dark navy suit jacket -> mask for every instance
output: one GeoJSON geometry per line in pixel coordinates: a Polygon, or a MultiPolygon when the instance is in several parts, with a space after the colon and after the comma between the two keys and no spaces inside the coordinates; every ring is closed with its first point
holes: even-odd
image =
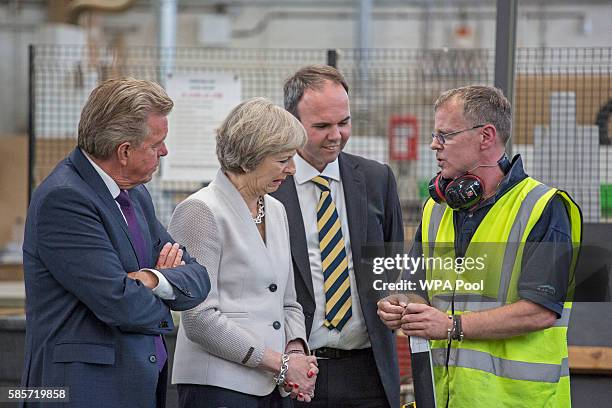
{"type": "MultiPolygon", "coordinates": [[[[374,290],[373,283],[375,279],[392,278],[373,274],[367,259],[380,249],[384,249],[386,253],[376,254],[384,256],[402,251],[404,238],[401,208],[398,197],[395,179],[389,167],[380,163],[347,153],[341,153],[339,157],[340,174],[344,191],[355,277],[361,306],[377,367],[390,407],[398,407],[400,403],[400,389],[399,372],[394,333],[385,327],[377,314],[377,301],[389,293],[374,290]]],[[[316,307],[303,219],[293,177],[288,177],[272,195],[285,205],[290,229],[290,240],[298,302],[302,305],[306,322],[307,335],[310,335],[314,313],[316,307]]]]}
{"type": "Polygon", "coordinates": [[[26,295],[26,317],[27,321],[25,363],[22,379],[22,386],[69,386],[70,404],[57,404],[62,407],[154,407],[159,374],[156,362],[154,337],[174,329],[170,310],[187,310],[203,302],[209,291],[210,284],[206,270],[185,252],[184,258],[186,265],[160,271],[172,285],[176,300],[161,300],[141,283],[127,277],[127,272],[136,271],[143,267],[154,267],[161,247],[172,239],[156,218],[150,196],[144,185],[133,188],[130,193],[145,241],[150,249],[148,264],[139,266],[124,218],[104,182],[81,151],[76,149],[60,163],[35,191],[29,207],[23,248],[26,295]]]}

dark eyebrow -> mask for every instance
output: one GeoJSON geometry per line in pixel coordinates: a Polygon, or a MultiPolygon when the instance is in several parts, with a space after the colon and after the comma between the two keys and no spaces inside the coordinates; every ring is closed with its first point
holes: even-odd
{"type": "MultiPolygon", "coordinates": [[[[320,122],[318,123],[313,123],[311,126],[315,127],[328,126],[331,124],[328,122],[320,122]]],[[[345,123],[349,121],[351,117],[350,115],[348,116],[339,122],[337,123],[345,123]]]]}

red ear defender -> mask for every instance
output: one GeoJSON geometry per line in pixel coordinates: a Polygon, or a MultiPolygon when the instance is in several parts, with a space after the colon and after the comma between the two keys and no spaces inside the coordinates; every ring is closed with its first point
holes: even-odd
{"type": "MultiPolygon", "coordinates": [[[[472,207],[482,200],[485,188],[484,183],[479,177],[469,172],[455,179],[449,179],[443,178],[440,171],[429,183],[428,190],[432,199],[438,203],[446,202],[449,207],[454,210],[465,210],[472,207]]],[[[497,161],[496,165],[486,165],[482,164],[474,167],[472,170],[478,167],[493,167],[497,165],[506,175],[511,169],[512,164],[504,153],[501,158],[497,161]]]]}
{"type": "Polygon", "coordinates": [[[445,194],[445,190],[448,184],[451,180],[442,177],[440,171],[435,177],[430,180],[428,187],[429,193],[431,198],[438,203],[442,203],[446,201],[445,194]]]}
{"type": "Polygon", "coordinates": [[[470,208],[477,204],[482,199],[484,192],[484,184],[478,176],[471,174],[467,174],[453,180],[446,186],[445,195],[448,206],[454,210],[465,210],[470,208]]]}
{"type": "Polygon", "coordinates": [[[438,173],[430,182],[428,187],[431,198],[438,203],[446,202],[449,207],[454,210],[462,210],[470,208],[480,201],[484,192],[484,184],[480,178],[472,174],[466,174],[453,180],[444,178],[438,173]]]}

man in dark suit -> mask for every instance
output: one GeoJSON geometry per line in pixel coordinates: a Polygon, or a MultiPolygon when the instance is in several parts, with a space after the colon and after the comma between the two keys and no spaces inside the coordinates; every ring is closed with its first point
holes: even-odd
{"type": "Polygon", "coordinates": [[[285,181],[274,196],[285,205],[288,216],[297,295],[305,314],[309,346],[320,359],[315,395],[309,407],[399,407],[399,375],[394,336],[378,319],[376,301],[385,295],[373,289],[374,280],[379,279],[365,263],[364,246],[403,243],[403,226],[395,179],[389,167],[374,161],[341,152],[350,137],[351,123],[347,82],[336,69],[326,66],[309,66],[301,69],[286,81],[284,89],[285,108],[299,119],[307,131],[308,143],[295,157],[296,174],[285,181]]]}
{"type": "Polygon", "coordinates": [[[185,310],[195,307],[206,298],[210,285],[206,270],[178,246],[155,217],[152,199],[143,184],[150,181],[161,157],[166,155],[167,115],[174,105],[161,87],[153,82],[131,79],[118,79],[104,82],[93,91],[82,111],[78,132],[78,147],[56,167],[34,192],[28,212],[23,250],[26,293],[26,351],[22,385],[26,387],[68,387],[70,402],[61,407],[164,407],[167,373],[167,352],[161,335],[174,329],[170,310],[185,310]]]}

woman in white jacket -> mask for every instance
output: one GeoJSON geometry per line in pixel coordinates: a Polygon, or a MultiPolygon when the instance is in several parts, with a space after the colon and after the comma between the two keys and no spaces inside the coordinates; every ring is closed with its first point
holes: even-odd
{"type": "Polygon", "coordinates": [[[287,393],[301,401],[309,401],[313,395],[317,370],[315,358],[308,355],[303,312],[296,299],[287,218],[283,205],[268,194],[275,191],[287,176],[295,172],[293,157],[297,149],[304,145],[306,137],[303,127],[292,115],[264,98],[252,98],[235,107],[217,132],[217,155],[222,168],[211,183],[178,205],[171,219],[169,230],[174,239],[184,245],[200,264],[206,266],[211,282],[211,290],[206,300],[196,308],[182,313],[175,354],[172,381],[178,385],[180,407],[292,407],[290,399],[281,397],[287,393]]]}

